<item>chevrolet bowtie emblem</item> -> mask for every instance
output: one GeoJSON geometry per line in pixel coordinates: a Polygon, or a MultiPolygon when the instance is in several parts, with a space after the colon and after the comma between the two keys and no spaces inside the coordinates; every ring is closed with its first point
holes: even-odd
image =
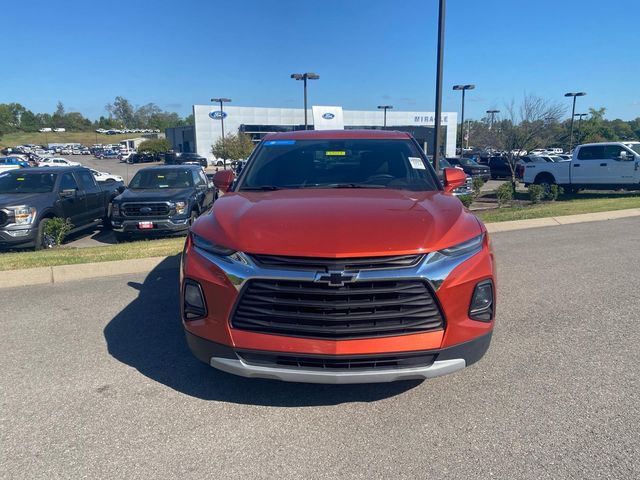
{"type": "Polygon", "coordinates": [[[318,272],[315,277],[314,281],[320,283],[325,283],[331,286],[340,287],[347,283],[354,282],[358,276],[358,272],[349,273],[342,271],[330,271],[326,272],[318,272]]]}

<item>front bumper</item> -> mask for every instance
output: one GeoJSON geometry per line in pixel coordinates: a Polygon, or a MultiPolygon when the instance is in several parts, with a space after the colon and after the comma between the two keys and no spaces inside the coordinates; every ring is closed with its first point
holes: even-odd
{"type": "MultiPolygon", "coordinates": [[[[185,331],[188,344],[194,355],[200,360],[219,370],[244,377],[272,379],[291,382],[334,384],[380,383],[404,380],[423,380],[453,373],[478,361],[486,352],[490,344],[491,332],[470,341],[447,348],[415,352],[427,356],[433,356],[433,362],[427,365],[405,368],[372,368],[359,370],[272,366],[266,366],[249,363],[239,356],[233,348],[204,339],[185,331]]],[[[321,356],[315,355],[314,359],[323,359],[334,360],[336,356],[321,356]]],[[[367,360],[375,361],[376,355],[366,355],[367,360]]],[[[382,357],[388,357],[389,353],[378,355],[382,357]]],[[[349,358],[358,358],[357,355],[349,358]]]]}
{"type": "Polygon", "coordinates": [[[19,248],[34,246],[37,236],[37,228],[16,228],[12,227],[3,227],[0,231],[0,249],[9,248],[19,248]]]}
{"type": "Polygon", "coordinates": [[[189,228],[189,217],[179,219],[163,218],[138,218],[134,219],[112,218],[111,221],[112,228],[115,232],[132,234],[147,235],[173,233],[185,233],[189,228]],[[153,222],[153,229],[139,229],[139,222],[153,222]]]}

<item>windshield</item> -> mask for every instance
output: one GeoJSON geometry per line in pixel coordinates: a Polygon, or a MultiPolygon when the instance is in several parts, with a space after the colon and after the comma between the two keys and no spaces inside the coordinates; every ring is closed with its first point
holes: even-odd
{"type": "Polygon", "coordinates": [[[460,158],[459,161],[460,164],[464,166],[477,166],[478,164],[474,161],[470,159],[466,158],[460,158]]]}
{"type": "Polygon", "coordinates": [[[240,179],[238,191],[304,188],[381,188],[419,190],[438,190],[431,168],[423,159],[417,146],[409,140],[363,139],[319,140],[279,140],[265,141],[258,150],[255,157],[249,162],[244,174],[240,179]]]}
{"type": "Polygon", "coordinates": [[[57,174],[53,173],[25,173],[22,169],[15,172],[8,172],[0,176],[0,194],[17,193],[40,193],[51,192],[55,184],[57,174]]]}
{"type": "Polygon", "coordinates": [[[191,170],[187,169],[168,169],[166,170],[142,170],[137,173],[130,182],[129,187],[133,189],[151,189],[174,188],[186,188],[193,187],[193,179],[191,170]]]}
{"type": "Polygon", "coordinates": [[[634,151],[635,153],[640,154],[640,143],[635,143],[633,144],[626,144],[626,146],[634,151]]]}

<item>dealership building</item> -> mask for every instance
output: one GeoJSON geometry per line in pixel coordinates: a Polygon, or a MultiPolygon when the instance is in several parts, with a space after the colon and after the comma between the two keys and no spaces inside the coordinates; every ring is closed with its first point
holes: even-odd
{"type": "MultiPolygon", "coordinates": [[[[209,105],[193,105],[194,125],[167,129],[166,136],[172,144],[174,150],[178,152],[194,152],[213,161],[212,146],[222,135],[223,124],[225,134],[242,133],[249,135],[256,144],[268,133],[304,130],[304,109],[226,106],[221,113],[219,107],[209,105]]],[[[307,113],[309,129],[321,130],[334,129],[382,129],[384,124],[384,113],[380,110],[365,111],[355,110],[344,110],[340,107],[332,106],[313,106],[307,113]]],[[[429,154],[433,154],[434,136],[434,112],[416,112],[387,110],[386,115],[386,129],[405,131],[413,135],[429,154]]],[[[454,156],[456,150],[457,112],[442,112],[441,123],[445,134],[444,149],[446,156],[454,156]]]]}

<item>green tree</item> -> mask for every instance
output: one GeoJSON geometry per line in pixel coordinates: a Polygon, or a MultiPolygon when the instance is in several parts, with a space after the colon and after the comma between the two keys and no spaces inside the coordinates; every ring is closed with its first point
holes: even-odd
{"type": "Polygon", "coordinates": [[[169,140],[165,139],[151,139],[143,142],[138,146],[138,152],[149,152],[154,154],[158,154],[167,152],[172,149],[169,140]]]}
{"type": "Polygon", "coordinates": [[[117,96],[112,104],[108,104],[105,108],[112,118],[113,118],[122,126],[126,127],[134,125],[135,119],[135,112],[133,107],[129,101],[125,98],[120,96],[117,96]]]}
{"type": "Polygon", "coordinates": [[[52,123],[54,127],[65,127],[65,116],[66,114],[64,106],[62,102],[58,101],[57,105],[56,110],[52,116],[52,123]]]}
{"type": "Polygon", "coordinates": [[[249,136],[245,134],[229,134],[223,139],[219,138],[213,146],[211,151],[216,158],[222,160],[225,167],[228,159],[232,161],[245,159],[250,155],[254,148],[253,142],[249,136]]]}

